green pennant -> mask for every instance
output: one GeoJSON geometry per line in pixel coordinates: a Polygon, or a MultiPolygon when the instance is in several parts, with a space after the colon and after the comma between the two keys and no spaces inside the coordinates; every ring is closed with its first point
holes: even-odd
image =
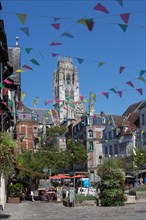
{"type": "Polygon", "coordinates": [[[25,48],[25,49],[28,55],[30,52],[30,51],[34,48],[25,48]]]}
{"type": "Polygon", "coordinates": [[[99,62],[98,65],[98,67],[100,67],[104,65],[106,63],[104,62],[99,62]]]}
{"type": "Polygon", "coordinates": [[[0,88],[5,89],[4,84],[3,86],[0,82],[0,88]]]}
{"type": "Polygon", "coordinates": [[[124,24],[119,24],[119,25],[123,31],[124,32],[126,32],[128,25],[124,24]]]}
{"type": "Polygon", "coordinates": [[[75,108],[75,105],[74,104],[70,104],[68,105],[72,108],[75,108]]]}
{"type": "Polygon", "coordinates": [[[16,14],[19,19],[23,25],[24,23],[25,25],[27,14],[20,14],[18,13],[16,14]]]}
{"type": "Polygon", "coordinates": [[[91,95],[94,100],[95,102],[96,100],[96,94],[91,94],[91,95]]]}
{"type": "Polygon", "coordinates": [[[27,27],[23,27],[25,28],[20,28],[20,30],[22,30],[28,37],[29,35],[29,28],[27,27]]]}
{"type": "Polygon", "coordinates": [[[145,72],[146,74],[146,70],[141,70],[139,76],[142,76],[145,72]]]}
{"type": "Polygon", "coordinates": [[[14,104],[12,103],[14,102],[10,101],[9,100],[8,105],[12,106],[14,104]]]}
{"type": "Polygon", "coordinates": [[[114,91],[112,92],[117,93],[117,91],[113,88],[111,88],[110,91],[114,91]]]}
{"type": "Polygon", "coordinates": [[[146,82],[144,78],[144,77],[141,76],[141,77],[136,78],[144,82],[145,84],[146,82]]]}
{"type": "Polygon", "coordinates": [[[71,97],[66,97],[66,100],[69,101],[71,100],[71,97]]]}
{"type": "Polygon", "coordinates": [[[34,59],[29,60],[34,64],[37,65],[41,65],[34,59]]]}

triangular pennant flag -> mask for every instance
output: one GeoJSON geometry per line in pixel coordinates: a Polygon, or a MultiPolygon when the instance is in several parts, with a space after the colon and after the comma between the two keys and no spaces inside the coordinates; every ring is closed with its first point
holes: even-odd
{"type": "Polygon", "coordinates": [[[50,111],[48,111],[48,115],[51,115],[53,113],[50,111]]]}
{"type": "Polygon", "coordinates": [[[104,95],[108,100],[109,96],[109,93],[107,92],[103,92],[100,94],[104,95]]]}
{"type": "Polygon", "coordinates": [[[105,13],[109,13],[109,12],[102,4],[98,3],[94,8],[94,10],[97,10],[105,13]]]}
{"type": "Polygon", "coordinates": [[[104,65],[106,63],[104,62],[99,62],[98,65],[98,67],[100,67],[104,65]]]}
{"type": "Polygon", "coordinates": [[[58,30],[60,29],[60,23],[54,23],[56,24],[51,24],[51,26],[58,30]]]}
{"type": "Polygon", "coordinates": [[[60,17],[54,17],[54,22],[55,22],[61,19],[60,17]]]}
{"type": "Polygon", "coordinates": [[[29,35],[29,28],[27,27],[23,27],[25,28],[20,28],[20,30],[22,30],[28,37],[29,35]]]}
{"type": "Polygon", "coordinates": [[[23,25],[24,23],[25,25],[27,14],[20,14],[18,13],[16,14],[19,19],[23,25]]]}
{"type": "Polygon", "coordinates": [[[83,101],[84,97],[85,96],[79,96],[80,100],[83,101]]]}
{"type": "Polygon", "coordinates": [[[61,43],[57,42],[53,42],[49,45],[52,46],[56,46],[63,45],[61,43]]]}
{"type": "Polygon", "coordinates": [[[82,63],[84,60],[85,59],[80,58],[76,58],[81,65],[82,63]]]}
{"type": "Polygon", "coordinates": [[[2,102],[2,105],[3,103],[6,107],[7,105],[7,103],[6,102],[2,102]]]}
{"type": "Polygon", "coordinates": [[[30,51],[34,48],[25,48],[25,49],[28,55],[30,52],[30,51]]]}
{"type": "Polygon", "coordinates": [[[10,88],[7,88],[3,90],[3,96],[4,96],[8,93],[9,89],[10,88]]]}
{"type": "Polygon", "coordinates": [[[132,82],[130,81],[129,81],[125,83],[134,88],[134,86],[132,82]]]}
{"type": "Polygon", "coordinates": [[[144,77],[141,76],[141,77],[136,78],[144,82],[145,84],[146,82],[144,78],[144,77]]]}
{"type": "Polygon", "coordinates": [[[71,34],[67,32],[63,32],[65,33],[61,34],[61,36],[65,36],[70,38],[74,38],[75,37],[71,34]]]}
{"type": "Polygon", "coordinates": [[[59,108],[62,108],[64,106],[63,102],[60,106],[59,104],[59,108]]]}
{"type": "Polygon", "coordinates": [[[26,95],[25,93],[21,93],[21,101],[23,102],[26,95]]]}
{"type": "Polygon", "coordinates": [[[114,91],[112,92],[117,93],[117,91],[113,88],[111,88],[110,91],[114,91]]]}
{"type": "Polygon", "coordinates": [[[14,72],[18,73],[25,72],[25,70],[18,69],[14,72]]]}
{"type": "Polygon", "coordinates": [[[122,91],[117,91],[117,93],[121,98],[122,96],[122,91]]]}
{"type": "Polygon", "coordinates": [[[83,102],[88,102],[88,100],[87,99],[83,99],[83,102]]]}
{"type": "Polygon", "coordinates": [[[38,103],[38,100],[33,100],[34,107],[36,107],[38,103]]]}
{"type": "Polygon", "coordinates": [[[121,17],[126,24],[128,24],[128,20],[129,20],[130,13],[123,13],[125,14],[120,14],[121,17]]]}
{"type": "Polygon", "coordinates": [[[122,73],[123,71],[126,67],[122,66],[119,68],[119,73],[122,73]]]}
{"type": "Polygon", "coordinates": [[[4,84],[3,86],[0,82],[0,88],[5,89],[4,84]]]}
{"type": "Polygon", "coordinates": [[[33,70],[30,66],[26,65],[23,65],[22,68],[27,68],[25,69],[33,70]]]}
{"type": "Polygon", "coordinates": [[[126,32],[128,25],[124,24],[118,24],[121,28],[123,31],[124,32],[126,32]]]}
{"type": "Polygon", "coordinates": [[[68,101],[72,100],[71,99],[71,97],[66,97],[65,99],[68,101]]]}
{"type": "Polygon", "coordinates": [[[8,105],[13,106],[13,102],[12,101],[8,101],[8,105]]]}
{"type": "Polygon", "coordinates": [[[146,70],[141,70],[139,76],[142,76],[145,72],[146,74],[146,70]]]}
{"type": "Polygon", "coordinates": [[[92,97],[95,102],[96,100],[96,94],[91,94],[92,97]]]}
{"type": "Polygon", "coordinates": [[[138,88],[140,89],[136,89],[142,96],[143,93],[142,88],[138,88]]]}
{"type": "Polygon", "coordinates": [[[41,65],[34,59],[29,60],[34,64],[37,65],[41,65]]]}
{"type": "Polygon", "coordinates": [[[59,98],[55,98],[55,100],[58,104],[60,102],[59,98]]]}
{"type": "Polygon", "coordinates": [[[65,105],[63,108],[63,109],[67,110],[68,109],[65,105]]]}
{"type": "Polygon", "coordinates": [[[52,100],[47,100],[49,101],[45,101],[45,105],[46,105],[52,102],[52,100]]]}
{"type": "Polygon", "coordinates": [[[122,6],[123,6],[123,0],[117,0],[118,3],[122,6]]]}
{"type": "Polygon", "coordinates": [[[12,84],[12,82],[6,79],[2,82],[5,82],[7,84],[12,84]]]}
{"type": "Polygon", "coordinates": [[[86,25],[88,29],[88,30],[92,31],[93,28],[95,24],[96,23],[92,20],[94,19],[86,19],[86,21],[85,19],[86,25]]]}
{"type": "Polygon", "coordinates": [[[52,57],[54,57],[58,56],[58,54],[52,53],[52,57]]]}
{"type": "Polygon", "coordinates": [[[75,108],[75,105],[71,103],[71,104],[68,105],[72,108],[75,108]]]}

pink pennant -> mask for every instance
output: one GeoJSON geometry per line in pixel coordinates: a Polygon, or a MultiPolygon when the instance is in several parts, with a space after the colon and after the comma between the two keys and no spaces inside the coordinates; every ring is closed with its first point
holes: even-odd
{"type": "Polygon", "coordinates": [[[2,109],[1,111],[0,109],[0,116],[3,112],[2,109]]]}
{"type": "Polygon", "coordinates": [[[121,74],[126,67],[122,66],[121,66],[119,70],[119,74],[120,72],[121,74]]]}
{"type": "Polygon", "coordinates": [[[23,64],[22,68],[27,68],[25,69],[33,70],[30,66],[24,65],[23,64]]]}
{"type": "Polygon", "coordinates": [[[52,46],[57,46],[62,44],[58,42],[57,42],[53,42],[49,45],[52,46]]]}
{"type": "Polygon", "coordinates": [[[104,6],[99,3],[93,8],[96,10],[101,11],[105,13],[109,13],[109,12],[104,6]]]}
{"type": "Polygon", "coordinates": [[[132,82],[130,81],[128,81],[127,84],[133,88],[134,88],[134,86],[132,82]]]}
{"type": "Polygon", "coordinates": [[[79,96],[80,100],[82,100],[83,102],[84,97],[83,96],[79,96]]]}
{"type": "Polygon", "coordinates": [[[47,102],[46,100],[46,105],[51,103],[52,101],[53,100],[48,100],[47,102]]]}
{"type": "Polygon", "coordinates": [[[53,25],[51,26],[58,30],[60,29],[60,23],[55,23],[50,25],[53,25]]]}
{"type": "Polygon", "coordinates": [[[142,96],[143,93],[142,88],[138,88],[140,89],[136,89],[142,96]]]}
{"type": "Polygon", "coordinates": [[[5,96],[9,90],[9,88],[7,88],[3,90],[3,96],[5,96]]]}
{"type": "Polygon", "coordinates": [[[128,24],[130,13],[123,13],[125,14],[120,14],[121,17],[126,24],[128,24]]]}
{"type": "Polygon", "coordinates": [[[55,98],[55,101],[59,103],[61,101],[57,98],[55,98]]]}
{"type": "Polygon", "coordinates": [[[108,100],[109,97],[109,93],[107,92],[101,92],[102,96],[103,94],[108,100]]]}
{"type": "Polygon", "coordinates": [[[1,103],[7,106],[7,103],[5,102],[3,102],[1,103]]]}
{"type": "Polygon", "coordinates": [[[121,98],[122,96],[122,91],[117,91],[117,93],[121,98]]]}
{"type": "Polygon", "coordinates": [[[63,107],[66,111],[68,108],[64,106],[63,107]]]}
{"type": "Polygon", "coordinates": [[[3,81],[8,84],[12,84],[12,82],[6,79],[3,81]]]}

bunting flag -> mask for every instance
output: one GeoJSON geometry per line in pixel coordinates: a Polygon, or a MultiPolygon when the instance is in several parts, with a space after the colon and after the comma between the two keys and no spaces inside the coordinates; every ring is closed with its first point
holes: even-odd
{"type": "Polygon", "coordinates": [[[121,28],[123,31],[124,32],[126,32],[128,25],[124,24],[118,24],[121,28]]]}
{"type": "Polygon", "coordinates": [[[52,46],[56,46],[63,45],[59,42],[53,42],[49,45],[52,46]]]}
{"type": "Polygon", "coordinates": [[[3,90],[3,96],[4,96],[8,93],[9,89],[10,88],[7,88],[3,90]]]}
{"type": "Polygon", "coordinates": [[[109,12],[102,4],[98,3],[94,8],[94,10],[97,10],[105,13],[109,13],[109,12]]]}
{"type": "Polygon", "coordinates": [[[21,101],[23,102],[26,95],[25,93],[21,93],[21,101]]]}
{"type": "Polygon", "coordinates": [[[59,103],[60,102],[59,98],[55,98],[55,102],[59,103]]]}
{"type": "Polygon", "coordinates": [[[55,57],[59,55],[59,54],[52,53],[52,57],[55,57]]]}
{"type": "Polygon", "coordinates": [[[22,30],[28,37],[29,35],[29,28],[27,27],[23,27],[25,28],[20,28],[20,30],[22,30]]]}
{"type": "Polygon", "coordinates": [[[126,84],[127,84],[133,88],[134,88],[134,84],[130,81],[126,82],[126,84]]]}
{"type": "Polygon", "coordinates": [[[25,72],[25,70],[18,69],[14,72],[18,73],[25,72]]]}
{"type": "Polygon", "coordinates": [[[33,100],[34,107],[36,107],[38,103],[38,100],[33,100]]]}
{"type": "Polygon", "coordinates": [[[25,24],[27,16],[27,14],[20,14],[18,13],[16,14],[19,19],[23,25],[24,24],[25,24]]]}
{"type": "Polygon", "coordinates": [[[87,99],[83,99],[83,102],[88,102],[88,100],[87,99]]]}
{"type": "Polygon", "coordinates": [[[82,18],[78,20],[77,23],[84,24],[88,29],[88,30],[92,31],[93,28],[95,23],[93,20],[94,19],[86,19],[82,18]]]}
{"type": "Polygon", "coordinates": [[[0,102],[3,104],[6,106],[7,106],[7,103],[5,102],[0,102]]]}
{"type": "Polygon", "coordinates": [[[121,98],[122,96],[122,91],[117,91],[117,93],[121,98]]]}
{"type": "Polygon", "coordinates": [[[80,100],[83,101],[84,97],[85,96],[79,96],[80,100]]]}
{"type": "Polygon", "coordinates": [[[34,59],[29,60],[34,64],[37,65],[41,65],[34,59]]]}
{"type": "Polygon", "coordinates": [[[60,29],[60,23],[53,23],[55,24],[51,24],[51,26],[58,30],[60,29]]]}
{"type": "Polygon", "coordinates": [[[117,91],[113,88],[111,88],[110,91],[114,91],[112,92],[117,93],[117,91]]]}
{"type": "Polygon", "coordinates": [[[118,3],[122,6],[123,6],[123,0],[117,0],[118,3]]]}
{"type": "Polygon", "coordinates": [[[99,62],[98,65],[98,67],[100,67],[104,65],[106,63],[104,62],[99,62]]]}
{"type": "Polygon", "coordinates": [[[141,77],[145,72],[146,74],[146,70],[141,70],[139,76],[141,77]]]}
{"type": "Polygon", "coordinates": [[[11,83],[12,85],[12,82],[6,79],[2,82],[6,82],[5,83],[10,85],[11,83]]]}
{"type": "Polygon", "coordinates": [[[143,92],[142,88],[138,88],[140,89],[136,89],[142,96],[143,92]]]}
{"type": "Polygon", "coordinates": [[[92,97],[95,102],[96,100],[96,94],[91,94],[91,98],[92,97]]]}
{"type": "Polygon", "coordinates": [[[68,108],[65,106],[63,106],[63,109],[67,110],[68,108]]]}
{"type": "Polygon", "coordinates": [[[120,14],[120,16],[126,24],[128,24],[130,13],[123,13],[125,14],[120,14]]]}
{"type": "Polygon", "coordinates": [[[30,66],[26,65],[23,65],[22,68],[27,68],[25,69],[33,70],[30,66]]]}
{"type": "Polygon", "coordinates": [[[68,105],[72,108],[75,108],[75,105],[72,103],[68,105]]]}
{"type": "Polygon", "coordinates": [[[103,92],[100,94],[104,95],[108,100],[109,96],[109,93],[107,92],[103,92]]]}
{"type": "Polygon", "coordinates": [[[53,101],[51,100],[47,100],[49,101],[45,101],[45,105],[47,105],[51,103],[53,101]]]}
{"type": "Polygon", "coordinates": [[[13,102],[12,101],[8,101],[8,105],[13,106],[13,102]]]}
{"type": "Polygon", "coordinates": [[[61,34],[61,36],[70,37],[68,38],[73,38],[75,37],[71,34],[67,32],[63,32],[65,33],[61,34]]]}
{"type": "Polygon", "coordinates": [[[136,79],[138,79],[144,82],[145,83],[146,83],[145,79],[143,79],[145,78],[141,76],[136,79]]]}
{"type": "Polygon", "coordinates": [[[27,54],[31,53],[29,52],[34,48],[25,48],[25,50],[27,53],[27,54]]]}
{"type": "Polygon", "coordinates": [[[76,58],[80,65],[81,64],[82,64],[84,60],[85,59],[80,58],[76,58]]]}
{"type": "Polygon", "coordinates": [[[68,101],[72,100],[71,99],[71,97],[66,97],[65,99],[68,101]]]}
{"type": "Polygon", "coordinates": [[[48,115],[51,115],[52,114],[51,109],[49,112],[48,110],[48,115]]]}
{"type": "Polygon", "coordinates": [[[122,66],[119,68],[119,73],[122,73],[123,71],[126,67],[122,66]]]}
{"type": "Polygon", "coordinates": [[[0,83],[0,87],[1,89],[5,89],[5,86],[0,83]]]}
{"type": "Polygon", "coordinates": [[[60,106],[59,104],[59,108],[62,108],[64,106],[63,102],[60,106]]]}

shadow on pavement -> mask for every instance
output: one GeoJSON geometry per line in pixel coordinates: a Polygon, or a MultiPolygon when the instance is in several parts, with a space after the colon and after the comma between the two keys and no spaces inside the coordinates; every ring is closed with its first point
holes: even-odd
{"type": "Polygon", "coordinates": [[[11,216],[12,215],[4,214],[0,214],[0,220],[3,219],[9,219],[11,216]]]}

